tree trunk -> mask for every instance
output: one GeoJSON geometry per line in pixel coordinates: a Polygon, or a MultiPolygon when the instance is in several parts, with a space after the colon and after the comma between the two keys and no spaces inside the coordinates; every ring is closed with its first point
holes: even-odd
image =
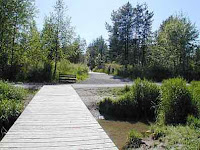
{"type": "Polygon", "coordinates": [[[11,68],[10,73],[10,79],[13,80],[14,78],[14,70],[13,72],[14,68],[14,64],[13,66],[14,62],[14,51],[15,45],[16,33],[17,31],[16,30],[18,17],[16,15],[16,17],[13,28],[13,35],[12,39],[11,54],[11,66],[10,70],[11,68]]]}

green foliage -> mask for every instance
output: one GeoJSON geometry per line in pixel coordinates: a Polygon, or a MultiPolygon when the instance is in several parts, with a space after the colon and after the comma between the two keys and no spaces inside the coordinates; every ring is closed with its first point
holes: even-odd
{"type": "Polygon", "coordinates": [[[121,70],[122,67],[123,66],[115,63],[111,63],[107,64],[108,63],[105,64],[101,66],[97,66],[92,70],[95,72],[100,72],[109,74],[118,75],[120,70],[121,70]]]}
{"type": "MultiPolygon", "coordinates": [[[[82,64],[75,64],[71,63],[68,61],[62,61],[58,63],[58,72],[62,74],[73,74],[77,76],[77,78],[79,81],[82,80],[86,79],[88,76],[88,67],[86,65],[82,64]]],[[[58,73],[56,77],[57,77],[58,80],[58,73]]]]}
{"type": "Polygon", "coordinates": [[[148,10],[148,6],[144,3],[145,4],[137,4],[134,8],[130,2],[128,2],[125,4],[116,11],[113,11],[111,15],[112,25],[106,24],[106,27],[109,33],[109,41],[110,47],[109,54],[109,58],[110,62],[115,61],[120,64],[127,66],[129,64],[133,65],[137,65],[141,64],[144,65],[146,61],[147,47],[149,38],[151,34],[151,30],[152,20],[154,13],[148,10]]]}
{"type": "Polygon", "coordinates": [[[144,116],[146,118],[153,118],[155,117],[155,113],[156,109],[157,108],[160,101],[159,96],[160,98],[160,88],[155,84],[149,81],[145,80],[144,80],[139,79],[135,80],[135,85],[133,85],[133,87],[134,97],[138,104],[139,110],[139,112],[137,112],[141,115],[140,117],[144,116]]]}
{"type": "Polygon", "coordinates": [[[137,107],[137,103],[133,98],[133,93],[131,92],[129,92],[125,94],[118,99],[116,100],[114,100],[110,98],[106,98],[102,101],[99,102],[99,109],[100,113],[105,115],[107,118],[107,116],[110,117],[110,116],[115,118],[116,117],[120,119],[133,118],[137,118],[138,116],[137,107]]]}
{"type": "Polygon", "coordinates": [[[192,114],[193,112],[193,115],[200,119],[200,82],[198,81],[194,81],[192,82],[191,83],[191,84],[189,88],[192,98],[192,109],[193,107],[192,111],[193,110],[192,114]]]}
{"type": "Polygon", "coordinates": [[[129,118],[127,119],[133,118],[137,119],[138,117],[138,110],[139,110],[137,102],[134,98],[134,94],[131,90],[131,92],[126,93],[120,97],[115,101],[114,102],[112,115],[122,119],[124,119],[129,118]]]}
{"type": "Polygon", "coordinates": [[[24,106],[22,101],[27,93],[27,91],[21,88],[12,86],[11,84],[1,81],[0,82],[0,131],[1,129],[0,137],[4,135],[4,132],[10,128],[17,118],[21,113],[23,109],[23,105],[24,106]]]}
{"type": "Polygon", "coordinates": [[[187,116],[191,113],[192,104],[191,103],[191,97],[188,89],[186,86],[186,81],[181,78],[173,78],[175,79],[164,80],[161,88],[161,100],[159,113],[162,114],[160,120],[161,121],[166,124],[173,124],[186,123],[187,116]]]}
{"type": "Polygon", "coordinates": [[[23,103],[21,101],[13,100],[6,100],[4,99],[0,101],[0,128],[1,132],[0,133],[0,137],[3,137],[4,135],[7,131],[12,126],[15,121],[19,116],[23,110],[23,103]]]}
{"type": "Polygon", "coordinates": [[[36,12],[35,11],[34,0],[9,0],[5,1],[0,1],[0,42],[0,78],[6,80],[32,82],[48,82],[55,81],[55,76],[57,73],[57,65],[59,61],[66,60],[76,63],[84,62],[83,53],[85,49],[85,41],[80,38],[75,36],[73,28],[70,24],[70,17],[67,16],[65,6],[63,0],[57,0],[55,5],[54,10],[49,16],[45,18],[44,26],[41,32],[38,31],[34,18],[36,12]]]}
{"type": "Polygon", "coordinates": [[[160,91],[158,86],[146,80],[137,79],[132,87],[125,87],[125,88],[121,90],[122,95],[118,98],[114,100],[110,98],[107,98],[100,102],[99,105],[100,113],[123,119],[128,118],[133,118],[138,119],[142,118],[153,119],[155,118],[155,111],[159,102],[160,91]]]}
{"type": "Polygon", "coordinates": [[[0,103],[0,120],[1,124],[0,122],[1,126],[3,123],[10,123],[10,121],[15,121],[16,118],[17,120],[17,118],[21,113],[23,109],[23,103],[21,101],[11,100],[1,100],[0,103]]]}
{"type": "Polygon", "coordinates": [[[200,129],[200,119],[199,118],[195,118],[195,117],[191,115],[187,117],[187,125],[191,127],[196,129],[200,129]]]}
{"type": "Polygon", "coordinates": [[[6,99],[19,100],[19,101],[23,99],[27,93],[27,91],[21,88],[17,87],[15,87],[13,86],[8,83],[1,81],[0,82],[0,101],[6,99]]]}
{"type": "Polygon", "coordinates": [[[98,103],[99,108],[99,112],[102,114],[105,114],[110,115],[114,112],[111,110],[113,110],[113,106],[114,100],[108,97],[109,98],[106,98],[98,103]]]}
{"type": "Polygon", "coordinates": [[[142,140],[142,134],[133,129],[133,130],[130,131],[128,137],[128,143],[127,141],[126,146],[123,147],[124,150],[129,149],[133,149],[140,148],[141,144],[143,143],[142,140]]]}
{"type": "MultiPolygon", "coordinates": [[[[199,130],[195,130],[195,129],[188,126],[161,126],[153,125],[151,130],[152,130],[154,136],[153,137],[153,138],[162,142],[164,144],[162,144],[165,149],[190,149],[195,150],[200,148],[200,139],[199,134],[200,134],[199,130]]],[[[157,149],[158,147],[157,148],[156,144],[154,148],[157,149]]]]}
{"type": "Polygon", "coordinates": [[[199,77],[198,75],[199,70],[197,69],[197,65],[198,66],[194,60],[195,55],[197,55],[197,42],[199,34],[194,24],[192,24],[190,20],[186,17],[181,14],[182,15],[171,16],[162,23],[155,38],[155,40],[157,44],[151,47],[151,55],[150,57],[151,63],[156,64],[160,64],[164,69],[165,67],[168,71],[169,69],[171,73],[174,77],[180,76],[179,75],[189,80],[195,79],[199,77]]]}
{"type": "Polygon", "coordinates": [[[107,59],[108,47],[106,43],[104,38],[101,35],[100,37],[96,39],[91,43],[89,45],[87,49],[87,55],[88,67],[89,65],[91,70],[92,70],[96,67],[99,67],[95,69],[101,69],[102,65],[107,62],[107,59]]]}

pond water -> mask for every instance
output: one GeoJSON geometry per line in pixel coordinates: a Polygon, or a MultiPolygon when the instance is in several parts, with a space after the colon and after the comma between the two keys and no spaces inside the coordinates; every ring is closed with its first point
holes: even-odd
{"type": "Polygon", "coordinates": [[[149,125],[147,123],[139,122],[120,121],[106,120],[100,119],[102,120],[98,120],[99,123],[106,132],[108,135],[119,149],[123,149],[122,148],[126,143],[129,132],[131,129],[135,129],[137,131],[142,133],[146,132],[149,128],[149,125]]]}

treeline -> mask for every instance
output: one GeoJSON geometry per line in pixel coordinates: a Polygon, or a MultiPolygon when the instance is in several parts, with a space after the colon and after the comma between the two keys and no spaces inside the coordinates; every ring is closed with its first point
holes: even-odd
{"type": "Polygon", "coordinates": [[[188,18],[181,14],[179,15],[172,15],[162,23],[157,31],[152,32],[152,25],[154,13],[149,10],[147,4],[138,4],[134,7],[128,2],[117,10],[112,12],[111,16],[112,24],[110,25],[106,22],[106,29],[108,30],[109,36],[108,44],[105,45],[103,49],[104,53],[100,54],[101,48],[100,44],[95,41],[91,43],[87,50],[88,58],[88,64],[93,68],[101,69],[105,66],[102,64],[96,63],[94,68],[92,63],[98,60],[98,55],[102,55],[102,62],[109,63],[116,63],[121,65],[121,67],[117,69],[118,74],[135,78],[139,77],[143,77],[155,80],[161,80],[172,77],[181,76],[189,80],[200,79],[200,72],[199,59],[200,55],[199,32],[194,24],[188,18]],[[96,53],[95,58],[92,56],[96,53]]]}
{"type": "Polygon", "coordinates": [[[66,15],[66,7],[63,0],[57,0],[57,1],[54,7],[54,11],[48,15],[45,19],[43,27],[41,31],[38,30],[34,19],[37,14],[37,10],[34,4],[34,0],[0,0],[0,78],[7,80],[20,81],[36,81],[41,82],[54,80],[59,70],[59,66],[61,61],[66,61],[69,63],[80,63],[84,61],[83,52],[86,45],[85,41],[75,34],[74,29],[70,23],[70,17],[66,15]]]}

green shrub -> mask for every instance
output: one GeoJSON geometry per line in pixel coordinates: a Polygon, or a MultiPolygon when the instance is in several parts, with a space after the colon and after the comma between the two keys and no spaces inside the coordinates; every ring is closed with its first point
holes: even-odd
{"type": "Polygon", "coordinates": [[[115,101],[113,103],[113,115],[119,118],[125,119],[128,118],[132,118],[137,119],[139,115],[138,114],[138,107],[137,102],[134,98],[134,94],[131,90],[131,92],[126,93],[120,97],[115,101]]]}
{"type": "Polygon", "coordinates": [[[1,100],[0,103],[0,128],[1,130],[0,137],[2,137],[4,133],[3,129],[6,130],[8,130],[13,124],[18,117],[21,113],[23,109],[23,103],[21,101],[13,100],[1,100]]]}
{"type": "Polygon", "coordinates": [[[140,114],[140,118],[145,118],[154,119],[155,117],[155,112],[158,105],[160,101],[159,96],[160,98],[160,88],[155,84],[149,81],[145,80],[137,79],[136,81],[135,79],[135,83],[132,87],[132,88],[134,95],[134,99],[137,101],[138,105],[139,109],[138,107],[139,112],[138,113],[140,114]]]}
{"type": "Polygon", "coordinates": [[[159,102],[159,97],[160,93],[159,88],[157,85],[150,82],[146,80],[137,79],[132,87],[128,87],[128,86],[123,89],[122,88],[123,93],[120,97],[114,100],[110,98],[105,99],[99,103],[99,107],[100,113],[110,115],[118,118],[122,118],[124,119],[128,118],[141,119],[139,118],[154,119],[155,117],[155,111],[157,106],[159,102]]]}
{"type": "Polygon", "coordinates": [[[15,119],[21,114],[23,107],[23,103],[19,101],[13,100],[1,100],[0,103],[0,120],[4,122],[9,121],[11,119],[15,119]]]}
{"type": "Polygon", "coordinates": [[[187,125],[188,125],[193,128],[198,129],[200,129],[200,119],[193,117],[195,116],[189,115],[187,118],[187,125]]]}
{"type": "Polygon", "coordinates": [[[200,119],[200,81],[193,81],[189,87],[192,98],[192,111],[194,112],[192,112],[194,116],[200,119]]]}
{"type": "Polygon", "coordinates": [[[128,141],[126,145],[126,146],[123,147],[123,149],[126,149],[124,150],[129,149],[140,148],[141,144],[143,143],[141,137],[142,139],[142,134],[138,132],[135,130],[131,130],[129,133],[128,137],[128,141]]]}
{"type": "Polygon", "coordinates": [[[1,81],[0,82],[0,100],[5,99],[9,99],[7,100],[11,99],[18,100],[22,100],[27,93],[27,91],[21,88],[12,86],[11,84],[1,81]]]}
{"type": "Polygon", "coordinates": [[[102,114],[112,115],[113,111],[113,102],[114,100],[108,97],[109,98],[106,98],[98,103],[99,108],[99,112],[102,114]]]}
{"type": "Polygon", "coordinates": [[[144,75],[147,79],[151,79],[151,80],[160,82],[161,81],[165,79],[167,79],[173,76],[172,75],[172,74],[169,69],[166,68],[158,64],[154,64],[156,65],[152,65],[147,67],[145,67],[144,71],[145,69],[144,75]]]}
{"type": "Polygon", "coordinates": [[[163,118],[158,119],[161,120],[163,120],[163,123],[168,124],[173,124],[186,123],[187,116],[191,113],[191,97],[188,89],[186,86],[186,81],[181,78],[173,78],[175,79],[164,80],[163,84],[161,88],[161,100],[160,109],[159,113],[163,114],[163,118]]]}
{"type": "Polygon", "coordinates": [[[120,119],[124,119],[134,117],[132,118],[137,118],[138,116],[137,106],[137,102],[133,99],[133,93],[131,92],[129,92],[119,98],[115,100],[110,98],[106,98],[102,101],[100,101],[99,105],[99,109],[100,113],[106,116],[106,115],[119,118],[120,119]]]}

